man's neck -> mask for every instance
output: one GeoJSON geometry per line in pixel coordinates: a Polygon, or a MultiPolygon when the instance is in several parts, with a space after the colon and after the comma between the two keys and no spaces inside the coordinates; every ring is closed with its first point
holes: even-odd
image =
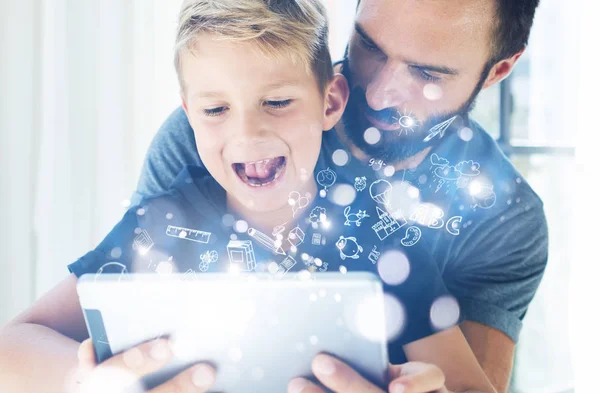
{"type": "MultiPolygon", "coordinates": [[[[339,139],[342,143],[351,153],[354,157],[363,162],[368,162],[372,157],[369,156],[363,151],[352,143],[346,135],[344,126],[341,120],[335,127],[335,131],[339,139]]],[[[431,150],[431,147],[428,147],[412,156],[400,161],[392,163],[387,163],[388,165],[392,165],[396,171],[415,168],[419,166],[427,156],[431,150]]]]}

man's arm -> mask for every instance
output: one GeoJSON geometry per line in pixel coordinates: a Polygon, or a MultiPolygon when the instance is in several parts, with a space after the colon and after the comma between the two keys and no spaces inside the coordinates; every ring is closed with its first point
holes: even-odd
{"type": "Polygon", "coordinates": [[[193,130],[190,125],[183,109],[179,107],[166,119],[154,137],[146,155],[136,190],[131,198],[132,205],[138,204],[143,197],[147,197],[167,190],[180,171],[187,165],[203,166],[198,154],[193,130]]]}
{"type": "Polygon", "coordinates": [[[462,321],[460,326],[480,365],[498,392],[505,393],[508,387],[513,363],[514,348],[518,340],[524,316],[542,278],[548,260],[548,229],[541,201],[535,198],[523,199],[523,205],[499,213],[471,231],[471,235],[464,240],[459,256],[446,267],[444,278],[449,290],[459,300],[462,321]]]}
{"type": "Polygon", "coordinates": [[[498,393],[506,393],[508,389],[513,364],[515,343],[507,336],[498,330],[476,322],[470,321],[464,321],[459,325],[478,362],[486,375],[498,393]]]}

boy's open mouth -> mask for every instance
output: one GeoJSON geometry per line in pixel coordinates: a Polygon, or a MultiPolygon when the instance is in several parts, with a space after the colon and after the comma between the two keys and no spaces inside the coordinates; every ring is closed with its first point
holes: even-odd
{"type": "Polygon", "coordinates": [[[252,187],[260,187],[268,185],[276,180],[283,172],[286,166],[286,158],[282,156],[278,157],[265,159],[259,161],[243,163],[234,163],[232,167],[242,181],[252,187]]]}

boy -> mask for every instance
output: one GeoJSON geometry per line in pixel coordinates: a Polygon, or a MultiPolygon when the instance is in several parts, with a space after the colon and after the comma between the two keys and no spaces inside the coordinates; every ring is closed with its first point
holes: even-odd
{"type": "MultiPolygon", "coordinates": [[[[241,0],[187,1],[182,8],[177,40],[175,63],[180,81],[183,106],[195,132],[198,152],[207,168],[186,167],[167,193],[148,198],[130,210],[98,247],[68,267],[78,277],[84,273],[135,272],[154,271],[162,275],[176,271],[187,272],[190,277],[207,272],[228,271],[243,273],[267,271],[279,276],[294,271],[370,270],[380,274],[399,311],[393,317],[395,339],[390,345],[390,359],[393,364],[407,361],[402,347],[451,326],[457,320],[441,321],[434,312],[438,299],[448,299],[439,271],[425,251],[429,245],[421,238],[418,227],[410,225],[394,206],[392,185],[384,179],[357,178],[356,184],[336,184],[336,171],[323,165],[319,154],[323,130],[329,130],[340,120],[348,97],[348,85],[343,76],[333,74],[327,43],[327,22],[322,5],[316,0],[279,1],[241,0]]],[[[464,342],[452,346],[453,364],[461,366],[462,377],[470,377],[470,387],[487,387],[476,361],[464,342]]],[[[57,332],[86,329],[72,298],[67,305],[61,305],[62,320],[77,319],[78,327],[52,326],[57,332]]],[[[429,353],[436,353],[426,340],[417,347],[429,353]]],[[[35,305],[28,315],[39,313],[35,305]]]]}

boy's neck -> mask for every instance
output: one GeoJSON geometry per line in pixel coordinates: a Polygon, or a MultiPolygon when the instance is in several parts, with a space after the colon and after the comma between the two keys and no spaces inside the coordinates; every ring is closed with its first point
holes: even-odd
{"type": "MultiPolygon", "coordinates": [[[[227,209],[247,221],[248,225],[270,235],[275,227],[287,223],[286,228],[305,212],[298,211],[295,219],[292,206],[287,203],[277,210],[266,212],[258,212],[242,204],[234,198],[227,194],[227,209]]],[[[315,180],[312,177],[305,185],[302,190],[298,190],[298,193],[304,197],[307,192],[311,196],[307,207],[311,205],[318,192],[315,180]]]]}

